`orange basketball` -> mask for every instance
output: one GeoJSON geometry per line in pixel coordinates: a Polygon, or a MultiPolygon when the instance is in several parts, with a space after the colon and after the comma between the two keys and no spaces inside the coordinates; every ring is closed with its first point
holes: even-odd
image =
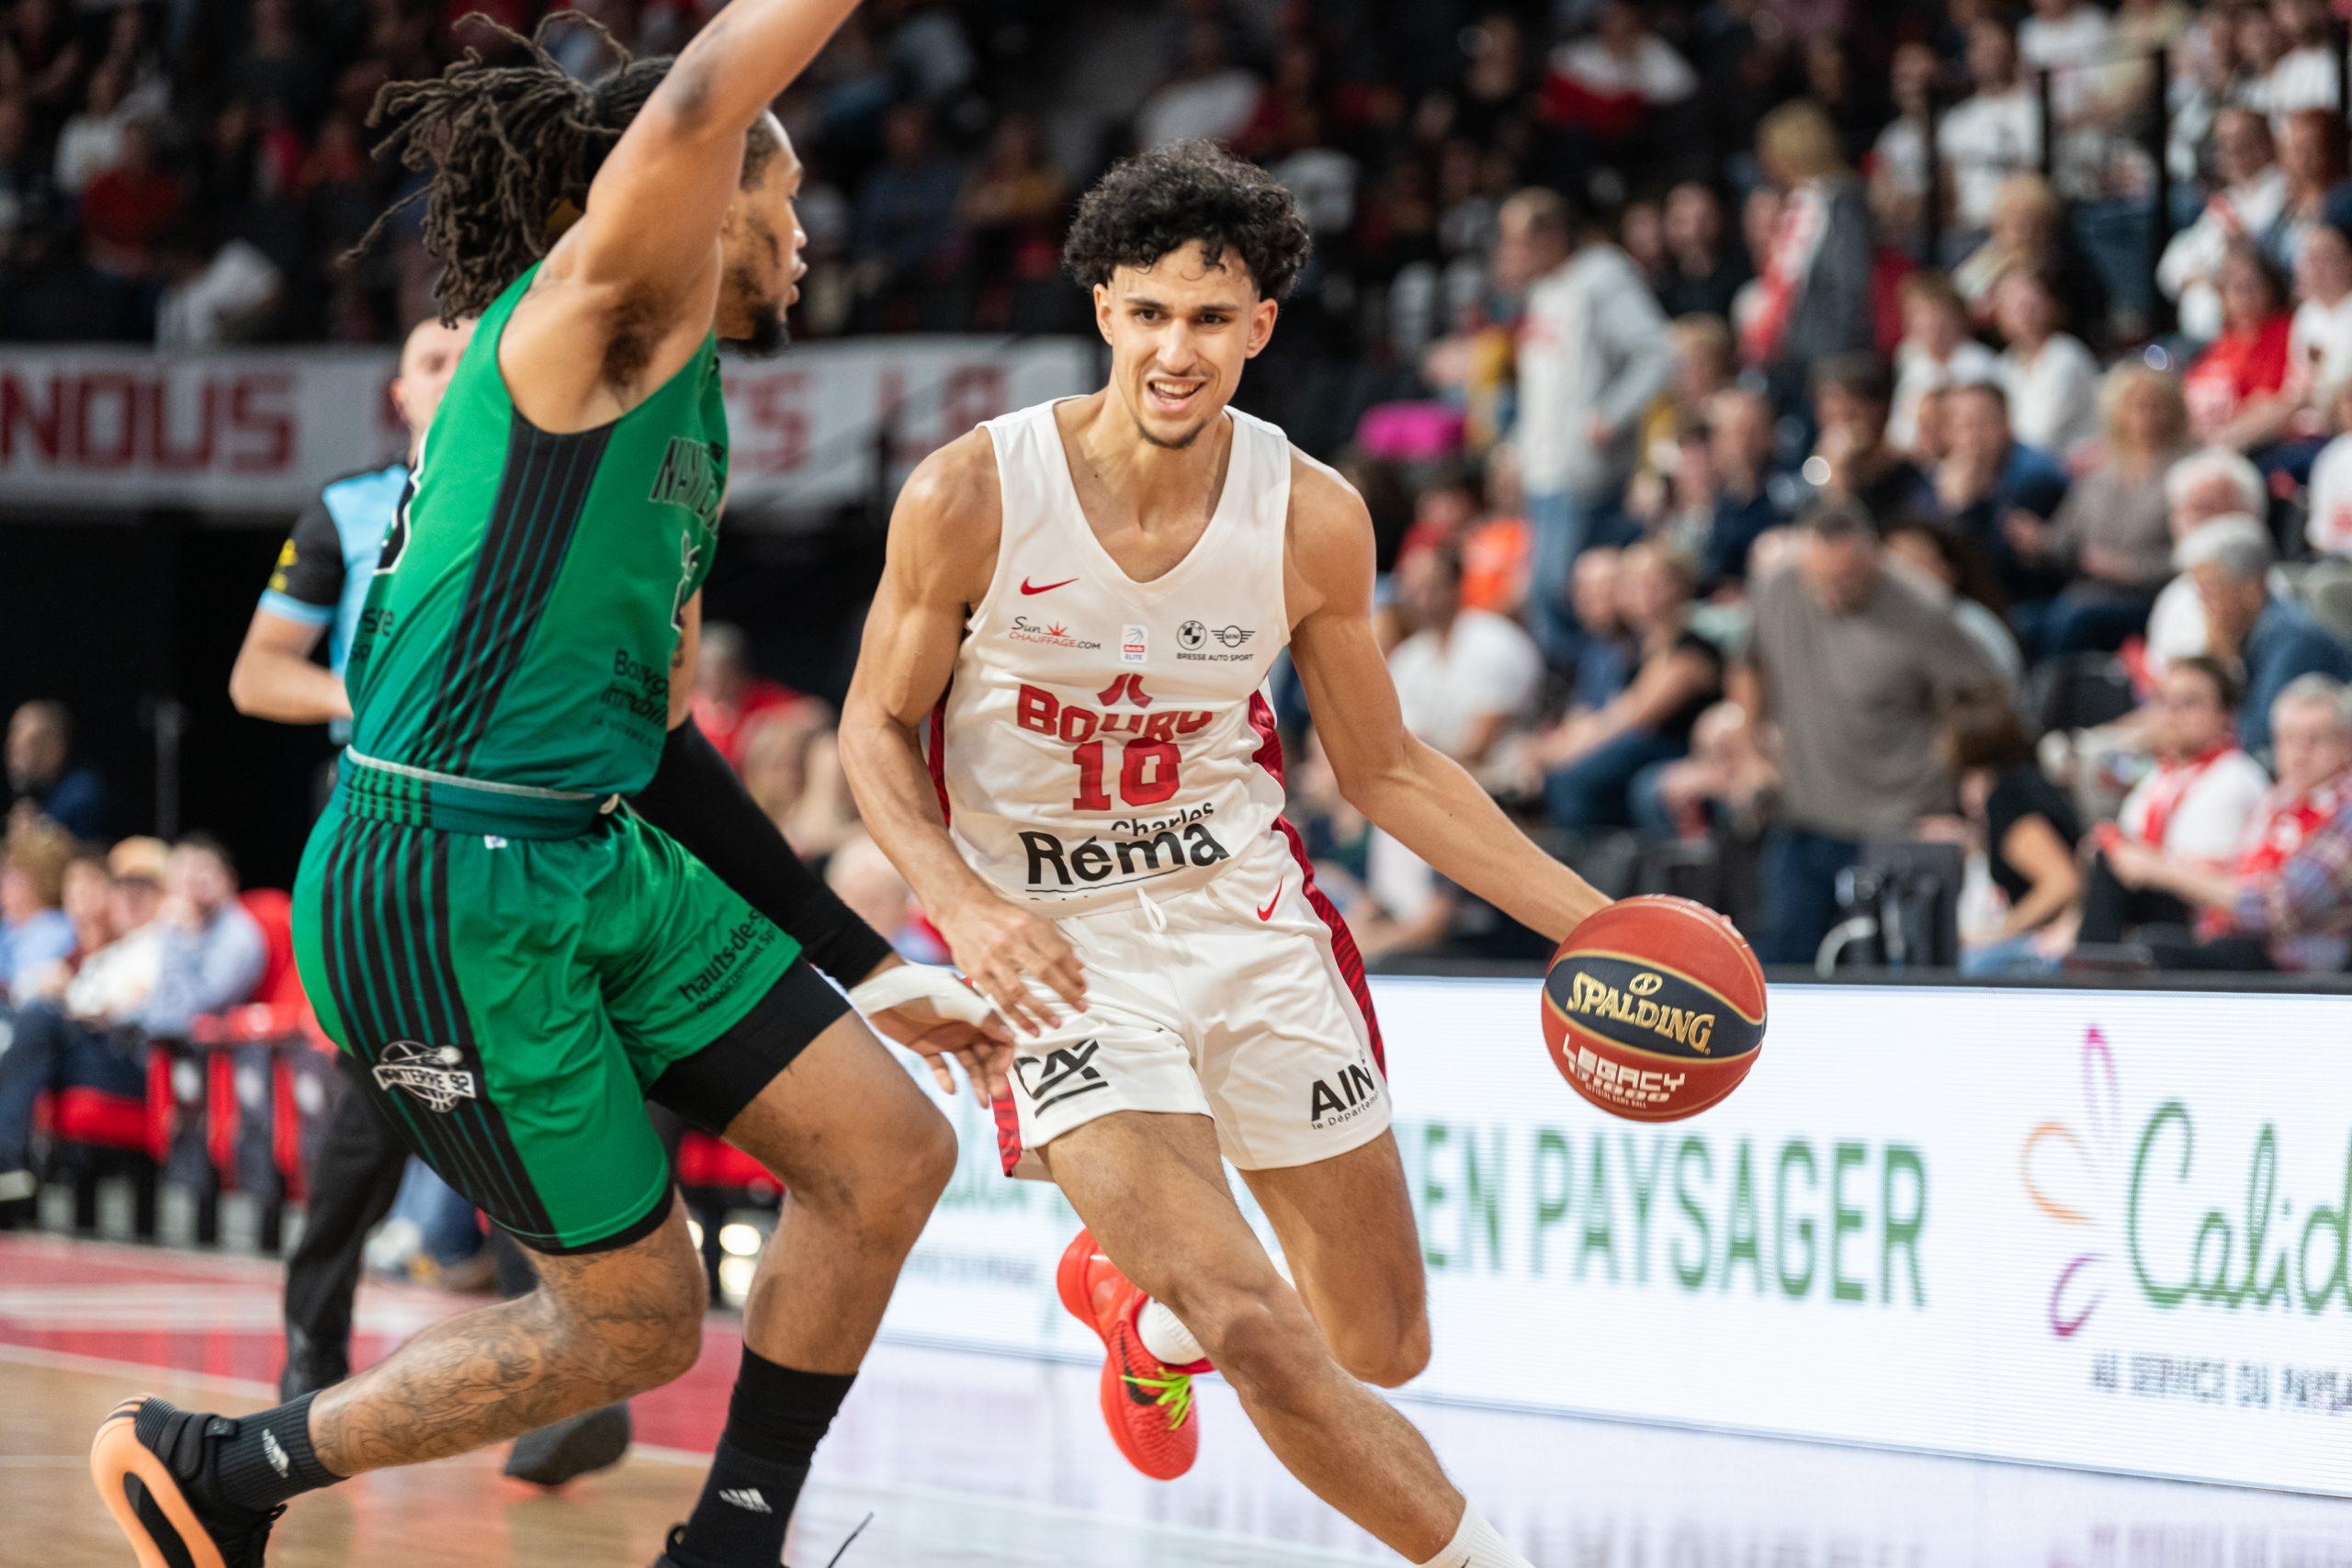
{"type": "Polygon", "coordinates": [[[1614,1114],[1636,1121],[1661,1122],[1687,1118],[1723,1100],[1744,1079],[1756,1060],[1766,1028],[1766,989],[1762,968],[1732,922],[1701,904],[1677,897],[1644,895],[1612,904],[1580,923],[1554,954],[1544,981],[1543,1031],[1554,1065],[1584,1099],[1614,1114]]]}

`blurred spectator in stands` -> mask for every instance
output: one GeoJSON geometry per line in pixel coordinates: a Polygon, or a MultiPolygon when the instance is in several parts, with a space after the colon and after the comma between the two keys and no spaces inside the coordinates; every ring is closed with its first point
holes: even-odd
{"type": "MultiPolygon", "coordinates": [[[[1962,931],[1963,973],[1992,974],[2051,966],[2071,944],[2086,884],[2075,853],[2082,829],[2072,801],[2036,765],[2034,745],[2006,690],[1968,693],[1942,720],[1937,742],[1940,760],[1956,778],[1967,840],[1980,850],[2002,904],[1996,919],[1962,931]]],[[[1933,822],[1922,826],[1925,836],[1940,837],[1933,822]]]]}
{"type": "Polygon", "coordinates": [[[308,125],[330,86],[317,54],[302,38],[294,0],[253,0],[244,48],[230,67],[229,85],[235,94],[250,99],[264,116],[296,125],[308,125]]]}
{"type": "Polygon", "coordinates": [[[2285,281],[2263,254],[2250,243],[2231,244],[2217,270],[2215,287],[2220,314],[2220,331],[2187,370],[2183,390],[2190,412],[2192,431],[2199,440],[2244,451],[2274,419],[2271,406],[2287,384],[2292,321],[2285,281]]]}
{"type": "Polygon", "coordinates": [[[1043,322],[1036,296],[1048,288],[1057,296],[1068,288],[1058,271],[1058,228],[1069,193],[1059,172],[1046,156],[1040,128],[1034,117],[1017,112],[1006,115],[991,136],[987,151],[967,182],[958,204],[958,217],[970,233],[981,292],[981,326],[1019,330],[1043,322]]]}
{"type": "Polygon", "coordinates": [[[2269,532],[2252,518],[2224,518],[2205,527],[2181,547],[2181,558],[2204,609],[2211,655],[2235,661],[2243,671],[2244,705],[2239,738],[2248,751],[2266,756],[2269,749],[2268,716],[2275,696],[2299,676],[2318,673],[2340,682],[2352,681],[2352,649],[2327,632],[2300,604],[2270,582],[2275,553],[2269,532]]]}
{"type": "Polygon", "coordinates": [[[1724,659],[1714,644],[1691,630],[1688,619],[1696,574],[1689,558],[1653,544],[1634,544],[1623,552],[1619,582],[1621,618],[1635,641],[1636,661],[1626,687],[1597,710],[1571,715],[1540,740],[1534,752],[1552,823],[1578,832],[1608,828],[1638,828],[1659,836],[1670,836],[1674,827],[1647,787],[1664,766],[1688,754],[1693,725],[1723,695],[1724,659]]]}
{"type": "Polygon", "coordinates": [[[1749,270],[1737,247],[1731,243],[1723,201],[1713,186],[1704,181],[1685,180],[1668,192],[1663,213],[1663,233],[1667,254],[1667,274],[1658,290],[1661,307],[1668,317],[1702,316],[1728,319],[1736,292],[1749,276],[1749,270]]]}
{"type": "Polygon", "coordinates": [[[1645,26],[1642,11],[1627,0],[1601,0],[1592,10],[1592,31],[1558,46],[1551,54],[1542,93],[1542,118],[1573,141],[1572,166],[1621,164],[1646,148],[1645,138],[1656,135],[1661,112],[1690,100],[1700,88],[1699,77],[1674,47],[1645,26]]]}
{"type": "Polygon", "coordinates": [[[2352,378],[2352,228],[2322,221],[2306,229],[2301,237],[2295,277],[2298,301],[2290,326],[2284,380],[2276,392],[2251,400],[2214,438],[2253,455],[2266,469],[2280,469],[2301,479],[2316,453],[2326,411],[2340,385],[2352,378]]]}
{"type": "Polygon", "coordinates": [[[2177,897],[2156,890],[2144,874],[2149,858],[2211,872],[2232,863],[2271,781],[2259,763],[2237,745],[2235,719],[2241,687],[2224,662],[2197,655],[2168,665],[2149,705],[2156,767],[2127,794],[2116,821],[2093,831],[2099,852],[2092,858],[2079,940],[2086,943],[2110,944],[2123,940],[2140,926],[2158,922],[2186,927],[2188,912],[2177,897]]]}
{"type": "Polygon", "coordinates": [[[2110,21],[2106,10],[2087,0],[2031,0],[2031,13],[2019,25],[2017,39],[2019,59],[2027,73],[2050,72],[2052,108],[2063,124],[2084,118],[2102,81],[2098,68],[2105,64],[2110,45],[2110,21]]]}
{"type": "MultiPolygon", "coordinates": [[[[248,1000],[265,968],[266,951],[263,932],[237,901],[233,869],[218,843],[193,835],[170,852],[167,889],[160,900],[127,897],[121,901],[123,935],[84,964],[68,987],[62,1003],[42,1000],[14,1010],[14,1039],[0,1055],[0,1200],[23,1196],[34,1101],[46,1089],[79,1085],[132,1097],[144,1091],[146,1043],[152,1039],[185,1039],[194,1018],[248,1000]],[[141,919],[142,904],[153,911],[141,919]]],[[[145,881],[154,869],[149,864],[121,881],[145,881]]]]}
{"type": "Polygon", "coordinates": [[[2271,16],[2287,49],[2267,76],[2265,107],[2273,116],[2329,112],[2340,107],[2339,73],[2342,66],[2341,47],[2328,0],[2268,0],[2271,16]]]}
{"type": "Polygon", "coordinates": [[[958,238],[956,207],[964,175],[954,159],[936,146],[930,110],[919,103],[904,102],[892,106],[885,121],[885,159],[862,185],[856,197],[854,239],[860,263],[871,271],[870,292],[876,328],[951,325],[951,318],[938,313],[954,302],[945,298],[958,238]]]}
{"type": "Polygon", "coordinates": [[[1994,226],[1996,205],[2008,180],[2039,169],[2041,152],[2039,105],[2020,68],[2017,38],[2007,22],[1987,14],[1968,28],[1966,64],[1973,93],[1946,113],[1937,130],[1937,152],[1946,168],[1952,223],[1962,239],[1982,234],[1994,226]]]}
{"type": "Polygon", "coordinates": [[[2095,397],[2104,431],[2100,462],[2077,481],[2047,527],[2028,520],[2013,523],[2014,541],[2022,556],[2072,576],[2041,624],[2037,657],[2113,650],[2144,629],[2158,592],[2172,574],[2167,477],[2188,450],[2188,414],[2177,382],[2163,372],[2127,361],[2109,372],[2095,397]]]}
{"type": "Polygon", "coordinates": [[[2324,847],[2313,840],[2352,809],[2352,700],[2340,682],[2311,674],[2282,687],[2270,710],[2278,782],[2256,806],[2234,860],[2223,870],[2170,859],[2132,841],[2117,842],[2106,854],[2112,873],[2123,887],[2172,896],[2194,912],[2194,941],[2154,942],[2160,969],[2327,971],[2340,970],[2352,949],[2344,933],[2352,927],[2343,888],[2312,874],[2311,863],[2290,869],[2298,857],[2324,847]],[[2337,910],[2333,918],[2315,918],[2322,901],[2337,910]]]}
{"type": "Polygon", "coordinates": [[[11,716],[6,740],[6,766],[13,802],[11,826],[28,818],[47,818],[79,840],[94,841],[106,838],[109,814],[108,787],[95,767],[73,760],[71,716],[62,702],[37,700],[22,704],[11,716]]]}
{"type": "Polygon", "coordinates": [[[1573,575],[1571,600],[1579,632],[1579,648],[1573,670],[1568,708],[1569,717],[1597,712],[1613,699],[1629,681],[1636,649],[1629,631],[1622,622],[1622,550],[1613,547],[1595,547],[1577,558],[1573,575]]]}
{"type": "Polygon", "coordinates": [[[62,829],[45,821],[34,821],[10,829],[0,842],[0,1001],[21,997],[27,982],[44,971],[70,961],[77,945],[74,923],[62,907],[67,869],[74,857],[74,840],[62,829]]]}
{"type": "Polygon", "coordinates": [[[2006,687],[2013,689],[2023,675],[2025,662],[2017,637],[1998,608],[2005,601],[1996,581],[1975,545],[1941,524],[1905,514],[1885,525],[1883,531],[1889,566],[1941,606],[1975,642],[2006,687]]]}
{"type": "Polygon", "coordinates": [[[1194,21],[1183,30],[1183,60],[1173,76],[1145,101],[1136,119],[1136,141],[1141,151],[1193,137],[1228,141],[1247,126],[1261,96],[1261,82],[1250,71],[1231,62],[1226,29],[1213,21],[1194,21]]]}
{"type": "Polygon", "coordinates": [[[1838,874],[1857,862],[1865,839],[1907,835],[1918,819],[1951,809],[1952,780],[1934,754],[1937,715],[1947,697],[1997,675],[1975,641],[1930,597],[1889,569],[1871,514],[1849,502],[1819,505],[1806,519],[1794,570],[1770,574],[1754,586],[1755,623],[1745,667],[1734,673],[1731,690],[1747,714],[1758,750],[1776,763],[1780,780],[1778,820],[1767,840],[1760,878],[1764,906],[1757,951],[1767,963],[1809,963],[1836,920],[1838,874]]]}
{"type": "Polygon", "coordinates": [[[1819,106],[1802,100],[1775,108],[1757,128],[1757,159],[1763,176],[1782,193],[1769,248],[1759,266],[1754,304],[1740,325],[1742,355],[1747,365],[1768,371],[1785,396],[1797,396],[1810,369],[1822,358],[1875,348],[1871,294],[1873,260],[1870,211],[1861,185],[1848,166],[1833,125],[1819,106]]]}
{"type": "Polygon", "coordinates": [[[2233,247],[2256,244],[2278,220],[2287,203],[2289,181],[2278,162],[2267,119],[2254,108],[2236,107],[2222,110],[2214,126],[2215,186],[2197,220],[2172,238],[2163,253],[2155,276],[2161,292],[2177,304],[2179,331],[2195,343],[2210,342],[2223,330],[2223,309],[2218,286],[2223,264],[2233,247]]]}
{"type": "Polygon", "coordinates": [[[692,702],[694,718],[712,745],[732,766],[741,770],[744,749],[753,729],[765,718],[791,710],[808,700],[790,688],[759,674],[751,664],[746,638],[741,628],[729,623],[714,621],[703,625],[692,702]]]}
{"type": "Polygon", "coordinates": [[[938,935],[917,909],[907,884],[871,837],[862,832],[850,837],[834,851],[825,867],[825,881],[842,901],[875,931],[884,934],[900,956],[911,962],[938,964],[951,961],[938,935]]]}
{"type": "Polygon", "coordinates": [[[1815,450],[1804,467],[1804,477],[1828,500],[1855,502],[1882,526],[1905,513],[1933,513],[1937,498],[1925,474],[1887,439],[1890,389],[1886,370],[1874,356],[1863,354],[1837,356],[1821,364],[1814,373],[1815,420],[1819,434],[1815,450]]]}
{"type": "Polygon", "coordinates": [[[2145,655],[2149,670],[2159,672],[2172,660],[2207,652],[2210,646],[2203,606],[2184,557],[2189,540],[2201,529],[2224,518],[2265,515],[2270,497],[2261,472],[2242,455],[2225,448],[2208,446],[2179,460],[2167,476],[2165,484],[2175,575],[2159,592],[2149,617],[2145,655]]]}
{"type": "Polygon", "coordinates": [[[107,61],[92,72],[80,111],[65,124],[58,138],[54,168],[54,185],[69,196],[79,197],[99,175],[121,162],[125,128],[132,117],[124,107],[128,86],[125,66],[107,61]]]}
{"type": "Polygon", "coordinates": [[[64,114],[79,84],[85,61],[84,49],[62,0],[17,0],[4,33],[0,33],[0,77],[18,86],[39,117],[64,114]]]}
{"type": "Polygon", "coordinates": [[[1929,392],[2002,379],[1999,356],[1972,335],[1967,306],[1947,276],[1937,271],[1919,271],[1904,277],[1899,291],[1905,333],[1894,354],[1896,375],[1894,400],[1886,429],[1887,441],[1905,453],[1918,456],[1918,413],[1921,399],[1929,392]]]}
{"type": "Polygon", "coordinates": [[[1916,256],[1924,248],[1926,201],[1929,185],[1928,127],[1934,116],[1941,67],[1930,44],[1911,39],[1897,46],[1891,62],[1892,93],[1896,117],[1881,130],[1869,159],[1868,199],[1878,239],[1916,256]]]}
{"type": "Polygon", "coordinates": [[[1530,607],[1546,655],[1566,668],[1576,658],[1575,625],[1563,597],[1574,561],[1588,543],[1616,526],[1623,492],[1638,456],[1640,415],[1670,382],[1674,367],[1666,320],[1633,263],[1557,194],[1541,188],[1521,191],[1505,203],[1498,226],[1494,268],[1498,286],[1525,295],[1519,345],[1517,418],[1510,436],[1536,543],[1530,607]]]}
{"type": "Polygon", "coordinates": [[[2329,411],[2329,428],[2337,433],[2314,461],[2309,488],[2305,539],[2313,552],[2319,556],[2352,557],[2352,380],[2339,385],[2329,411]]]}
{"type": "Polygon", "coordinates": [[[1398,598],[1411,630],[1388,656],[1407,728],[1421,739],[1476,772],[1488,761],[1498,742],[1525,716],[1542,679],[1542,657],[1525,630],[1500,615],[1462,604],[1462,557],[1457,546],[1441,546],[1415,552],[1399,563],[1396,574],[1398,598]]]}
{"type": "Polygon", "coordinates": [[[2046,279],[2061,303],[2063,322],[2085,341],[2102,345],[2106,341],[2107,292],[2096,271],[2066,236],[2064,205],[2049,182],[2038,175],[2017,175],[2002,183],[1996,197],[1987,237],[1953,269],[1952,280],[1979,324],[1991,324],[1994,286],[2013,270],[2034,272],[2046,279]]]}
{"type": "Polygon", "coordinates": [[[2047,279],[2033,272],[2015,269],[1995,286],[1993,323],[2007,345],[1999,359],[1998,378],[2009,399],[2013,424],[2020,441],[2067,464],[2077,448],[2098,434],[2098,364],[2079,339],[2063,331],[2059,302],[2047,279]]]}
{"type": "Polygon", "coordinates": [[[1706,532],[1698,545],[1697,581],[1700,592],[1710,594],[1743,589],[1748,574],[1749,556],[1757,539],[1769,530],[1787,525],[1798,506],[1801,488],[1793,476],[1775,466],[1776,419],[1770,400],[1759,391],[1736,387],[1719,393],[1706,404],[1705,449],[1711,493],[1707,496],[1706,532]]]}
{"type": "Polygon", "coordinates": [[[1951,389],[1943,400],[1949,449],[1930,475],[1939,519],[1983,551],[2007,599],[2008,610],[2028,648],[2038,647],[2039,616],[2065,584],[2065,574],[2033,553],[2065,499],[2070,486],[2064,471],[2052,457],[2016,439],[2011,427],[2007,396],[1996,384],[1981,383],[1951,389]]]}
{"type": "Polygon", "coordinates": [[[2302,236],[2335,215],[2346,174],[2343,122],[2325,109],[2311,109],[2273,117],[2278,128],[2279,162],[2287,181],[2286,197],[2277,218],[2261,235],[2261,242],[2273,261],[2284,270],[2299,270],[2302,236]]]}
{"type": "Polygon", "coordinates": [[[751,727],[742,754],[741,771],[747,790],[802,859],[818,863],[859,829],[856,811],[839,762],[838,746],[828,716],[813,701],[784,711],[751,727]]]}
{"type": "Polygon", "coordinates": [[[180,177],[162,162],[153,124],[136,119],[123,127],[121,153],[115,164],[93,180],[81,201],[80,217],[86,257],[93,268],[104,276],[143,288],[157,276],[162,243],[182,217],[186,192],[180,177]]]}

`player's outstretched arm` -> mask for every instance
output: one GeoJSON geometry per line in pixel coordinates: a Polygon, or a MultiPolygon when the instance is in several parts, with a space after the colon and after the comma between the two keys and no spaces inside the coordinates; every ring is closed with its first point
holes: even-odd
{"type": "Polygon", "coordinates": [[[1407,731],[1371,619],[1374,557],[1372,521],[1356,492],[1329,470],[1304,460],[1295,463],[1287,590],[1295,618],[1291,647],[1317,728],[1345,799],[1444,875],[1555,942],[1608,901],[1579,876],[1547,856],[1516,827],[1466,771],[1407,731]]]}
{"type": "Polygon", "coordinates": [[[933,454],[910,477],[893,511],[883,577],[866,620],[856,671],[844,703],[839,736],[842,761],[865,825],[946,940],[958,967],[1018,1030],[1034,1033],[1051,1021],[1049,1007],[1026,984],[1033,978],[1082,1010],[1085,981],[1075,955],[1049,922],[1003,897],[966,864],[951,840],[919,740],[920,731],[948,686],[969,608],[986,595],[1001,535],[1001,502],[991,444],[985,431],[975,431],[933,454]]]}
{"type": "Polygon", "coordinates": [[[820,51],[858,0],[732,0],[687,44],[596,173],[583,218],[564,241],[571,277],[582,284],[614,288],[636,301],[693,292],[704,300],[716,283],[716,248],[730,197],[741,181],[745,135],[820,51]]]}

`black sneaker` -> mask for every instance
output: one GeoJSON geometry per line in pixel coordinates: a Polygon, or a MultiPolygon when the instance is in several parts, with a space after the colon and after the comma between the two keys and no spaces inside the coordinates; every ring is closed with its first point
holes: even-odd
{"type": "Polygon", "coordinates": [[[141,1568],[260,1568],[268,1534],[284,1507],[254,1511],[220,1499],[212,1486],[211,1445],[236,1435],[239,1423],[221,1416],[183,1411],[153,1396],[140,1396],[120,1404],[100,1427],[91,1451],[92,1474],[102,1499],[132,1545],[141,1568]]]}
{"type": "MultiPolygon", "coordinates": [[[[694,1568],[674,1555],[681,1546],[685,1531],[685,1525],[673,1526],[668,1536],[664,1553],[654,1562],[650,1568],[694,1568]]],[[[841,1544],[825,1568],[836,1568],[853,1542],[872,1522],[875,1516],[869,1513],[841,1544]]]]}
{"type": "Polygon", "coordinates": [[[628,1404],[620,1403],[587,1411],[553,1423],[514,1440],[504,1469],[505,1475],[547,1488],[557,1488],[577,1478],[617,1464],[628,1451],[633,1432],[628,1404]]]}

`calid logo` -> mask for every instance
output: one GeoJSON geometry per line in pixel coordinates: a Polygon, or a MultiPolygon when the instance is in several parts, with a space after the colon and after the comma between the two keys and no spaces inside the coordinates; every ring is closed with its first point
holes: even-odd
{"type": "Polygon", "coordinates": [[[1110,1087],[1100,1069],[1091,1064],[1099,1052],[1099,1040],[1091,1038],[1075,1046],[1052,1050],[1046,1057],[1016,1056],[1013,1068],[1037,1112],[1080,1094],[1110,1087]]]}
{"type": "Polygon", "coordinates": [[[478,1099],[478,1084],[474,1073],[460,1066],[464,1055],[456,1045],[432,1046],[411,1041],[394,1041],[383,1048],[373,1069],[374,1079],[382,1090],[401,1089],[429,1109],[443,1114],[454,1110],[459,1100],[478,1099]]]}

